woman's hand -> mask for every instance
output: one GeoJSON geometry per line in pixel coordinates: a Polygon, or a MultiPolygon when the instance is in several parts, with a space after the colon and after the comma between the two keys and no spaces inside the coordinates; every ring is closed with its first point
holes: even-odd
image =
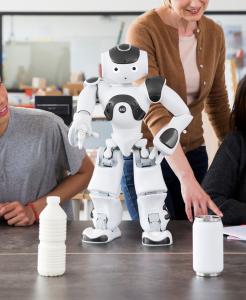
{"type": "Polygon", "coordinates": [[[222,212],[219,209],[211,199],[207,193],[205,192],[197,181],[187,159],[183,151],[182,146],[178,145],[176,150],[173,155],[165,157],[175,174],[178,178],[180,182],[181,188],[181,192],[185,205],[185,209],[187,216],[190,221],[193,221],[193,216],[192,207],[195,216],[208,214],[208,208],[214,212],[217,215],[221,217],[223,216],[222,212]]]}
{"type": "Polygon", "coordinates": [[[185,204],[185,208],[186,214],[190,222],[194,221],[193,220],[193,218],[192,207],[194,212],[194,216],[203,215],[207,215],[208,213],[208,209],[212,210],[215,214],[221,217],[223,216],[222,212],[219,209],[211,199],[209,196],[202,188],[195,178],[193,174],[190,174],[181,179],[180,178],[181,190],[182,196],[185,204]]]}

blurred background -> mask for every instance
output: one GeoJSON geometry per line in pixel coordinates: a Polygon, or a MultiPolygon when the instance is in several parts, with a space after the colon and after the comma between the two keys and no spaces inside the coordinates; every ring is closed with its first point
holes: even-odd
{"type": "MultiPolygon", "coordinates": [[[[37,107],[52,111],[61,116],[68,126],[72,118],[73,113],[76,106],[77,98],[83,87],[83,81],[90,77],[99,75],[100,53],[120,43],[124,42],[127,29],[130,23],[139,15],[145,11],[161,5],[162,1],[158,0],[127,0],[123,1],[111,0],[92,0],[88,1],[80,0],[51,0],[36,1],[28,0],[9,0],[0,2],[0,74],[9,93],[9,101],[11,105],[30,107],[37,107]]],[[[229,1],[221,0],[211,0],[206,14],[220,24],[224,30],[226,42],[226,81],[231,107],[233,104],[234,94],[238,81],[246,72],[246,1],[240,0],[229,1]]],[[[102,145],[111,132],[110,124],[106,122],[101,108],[98,104],[93,115],[93,126],[95,131],[99,132],[100,136],[98,140],[92,139],[87,142],[87,151],[94,160],[97,148],[102,145]]],[[[209,161],[211,162],[218,147],[218,141],[204,113],[204,123],[205,137],[208,147],[209,161]]]]}

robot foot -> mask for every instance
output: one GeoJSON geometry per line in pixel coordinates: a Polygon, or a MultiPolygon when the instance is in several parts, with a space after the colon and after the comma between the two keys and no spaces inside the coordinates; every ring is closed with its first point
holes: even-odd
{"type": "Polygon", "coordinates": [[[173,242],[171,233],[167,230],[160,232],[143,232],[142,235],[142,244],[146,246],[167,246],[172,244],[173,242]]]}
{"type": "Polygon", "coordinates": [[[82,241],[83,243],[94,244],[103,244],[108,243],[113,240],[117,238],[121,237],[121,232],[119,228],[118,227],[116,228],[112,231],[108,229],[103,230],[99,229],[94,229],[96,228],[88,227],[90,228],[86,228],[82,233],[82,241]]]}

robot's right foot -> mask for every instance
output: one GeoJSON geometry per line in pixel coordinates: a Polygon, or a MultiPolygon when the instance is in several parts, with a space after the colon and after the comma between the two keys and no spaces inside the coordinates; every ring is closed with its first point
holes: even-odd
{"type": "Polygon", "coordinates": [[[172,244],[173,242],[171,233],[167,230],[166,230],[162,232],[143,232],[142,235],[142,244],[146,246],[167,246],[172,244]]]}
{"type": "Polygon", "coordinates": [[[82,233],[82,241],[83,243],[96,244],[103,244],[108,243],[115,239],[120,237],[121,236],[121,232],[119,228],[118,227],[113,230],[115,231],[112,231],[108,229],[103,230],[99,229],[94,229],[96,228],[88,227],[90,228],[86,228],[82,233]]]}

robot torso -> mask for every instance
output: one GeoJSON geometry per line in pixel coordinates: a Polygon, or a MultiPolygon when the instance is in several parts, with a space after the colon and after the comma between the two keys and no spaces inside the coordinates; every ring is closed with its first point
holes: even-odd
{"type": "Polygon", "coordinates": [[[142,138],[141,127],[142,121],[149,108],[149,104],[148,98],[142,86],[133,86],[132,84],[122,85],[113,85],[100,81],[98,85],[98,97],[104,111],[107,120],[111,122],[113,131],[112,138],[119,147],[123,154],[127,156],[126,154],[130,155],[132,148],[136,142],[142,138]]]}

